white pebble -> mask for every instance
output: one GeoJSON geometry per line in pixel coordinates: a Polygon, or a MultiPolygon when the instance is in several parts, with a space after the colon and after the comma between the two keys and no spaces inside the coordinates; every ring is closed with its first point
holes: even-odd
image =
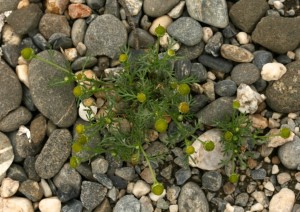
{"type": "Polygon", "coordinates": [[[213,81],[217,79],[216,78],[215,74],[210,71],[208,71],[207,74],[208,79],[213,80],[213,81]]]}
{"type": "Polygon", "coordinates": [[[291,60],[294,60],[296,55],[293,51],[289,51],[288,50],[287,55],[291,60]]]}
{"type": "Polygon", "coordinates": [[[164,189],[163,193],[160,195],[155,195],[155,194],[151,192],[150,194],[149,192],[149,198],[153,201],[155,202],[162,198],[164,198],[166,194],[166,189],[164,189]]]}
{"type": "Polygon", "coordinates": [[[292,119],[296,119],[298,116],[298,114],[296,113],[289,113],[288,116],[288,118],[292,119]]]}
{"type": "Polygon", "coordinates": [[[82,102],[79,105],[78,113],[79,113],[80,118],[86,121],[88,121],[93,118],[94,118],[94,117],[97,112],[97,107],[95,106],[85,107],[82,102]],[[89,111],[92,113],[87,112],[89,111]]]}
{"type": "Polygon", "coordinates": [[[26,198],[17,197],[5,198],[1,198],[0,196],[0,201],[1,211],[6,212],[34,212],[34,209],[31,201],[26,198]]]}
{"type": "Polygon", "coordinates": [[[29,6],[30,3],[29,0],[21,0],[18,4],[17,9],[21,9],[29,6]]]}
{"type": "Polygon", "coordinates": [[[297,135],[299,133],[300,129],[299,127],[295,127],[294,131],[297,135]]]}
{"type": "Polygon", "coordinates": [[[132,192],[137,198],[139,198],[149,193],[150,191],[150,185],[146,183],[146,182],[142,180],[139,180],[134,184],[132,192]]]}
{"type": "Polygon", "coordinates": [[[45,198],[46,197],[50,197],[52,196],[52,192],[50,187],[48,183],[45,181],[47,180],[41,179],[41,182],[39,184],[42,189],[44,193],[45,198]]]}
{"type": "Polygon", "coordinates": [[[283,8],[284,8],[284,6],[282,2],[278,1],[274,1],[274,3],[273,4],[276,9],[279,10],[283,8]]]}
{"type": "Polygon", "coordinates": [[[70,48],[66,49],[63,51],[62,52],[67,60],[72,62],[78,57],[78,53],[76,49],[77,48],[70,48]]]}
{"type": "Polygon", "coordinates": [[[300,183],[296,183],[295,188],[296,190],[300,190],[300,183]]]}
{"type": "Polygon", "coordinates": [[[273,184],[269,181],[264,185],[264,188],[270,191],[275,191],[275,188],[273,184]]]}
{"type": "Polygon", "coordinates": [[[268,120],[268,127],[271,129],[275,128],[279,128],[280,126],[280,122],[275,120],[276,119],[270,118],[268,120]]]}
{"type": "Polygon", "coordinates": [[[180,1],[168,14],[171,18],[176,19],[180,17],[184,9],[185,3],[185,1],[180,1]]]}
{"type": "Polygon", "coordinates": [[[285,74],[287,70],[285,66],[283,64],[279,63],[266,63],[262,68],[261,75],[263,80],[270,81],[274,80],[278,80],[285,74]]]}
{"type": "Polygon", "coordinates": [[[279,173],[279,169],[278,164],[277,166],[276,164],[272,166],[272,174],[274,174],[274,175],[279,173]]]}
{"type": "Polygon", "coordinates": [[[159,39],[160,45],[161,46],[164,48],[170,47],[171,48],[169,49],[174,49],[172,50],[177,51],[180,47],[179,43],[177,42],[172,41],[170,35],[168,33],[164,33],[166,34],[159,39]],[[171,44],[173,45],[171,46],[170,46],[171,42],[175,42],[171,44]]]}
{"type": "Polygon", "coordinates": [[[252,204],[250,211],[261,211],[265,208],[264,207],[261,203],[257,203],[253,205],[252,204]]]}
{"type": "Polygon", "coordinates": [[[275,112],[272,114],[272,118],[275,119],[279,119],[283,116],[281,115],[283,114],[275,112]]]}
{"type": "Polygon", "coordinates": [[[271,163],[271,161],[269,157],[265,157],[264,160],[264,162],[269,163],[271,163]]]}
{"type": "Polygon", "coordinates": [[[281,173],[277,175],[277,180],[280,185],[284,184],[285,183],[290,181],[291,179],[291,175],[289,173],[285,172],[281,173]]]}
{"type": "Polygon", "coordinates": [[[39,203],[39,208],[41,212],[60,212],[61,208],[61,201],[56,197],[49,197],[51,198],[46,198],[41,200],[39,203]]]}
{"type": "Polygon", "coordinates": [[[178,205],[170,205],[169,208],[169,212],[178,212],[179,208],[178,209],[178,205]]]}
{"type": "Polygon", "coordinates": [[[232,206],[228,203],[227,202],[226,207],[224,211],[225,212],[234,212],[234,207],[232,206]]]}
{"type": "Polygon", "coordinates": [[[293,206],[295,202],[295,195],[293,191],[287,188],[282,188],[278,193],[273,196],[270,202],[269,207],[269,211],[274,212],[285,212],[292,211],[293,206]]]}
{"type": "Polygon", "coordinates": [[[150,27],[149,31],[152,35],[156,35],[155,30],[159,25],[160,25],[166,29],[173,21],[168,15],[164,15],[164,16],[159,17],[155,19],[152,23],[151,27],[150,27]]]}
{"type": "Polygon", "coordinates": [[[250,42],[249,35],[245,32],[239,32],[236,36],[237,39],[240,44],[248,44],[250,42]]]}
{"type": "Polygon", "coordinates": [[[209,27],[204,27],[202,28],[203,32],[203,37],[202,38],[205,43],[207,43],[209,39],[213,36],[213,32],[211,28],[209,27]]]}
{"type": "Polygon", "coordinates": [[[1,193],[1,197],[5,198],[13,196],[17,191],[19,187],[19,181],[12,180],[11,178],[5,178],[2,180],[2,184],[0,189],[1,193]]]}
{"type": "Polygon", "coordinates": [[[29,88],[29,80],[28,69],[28,65],[17,65],[16,68],[16,73],[20,81],[24,83],[26,86],[27,87],[29,88]]]}

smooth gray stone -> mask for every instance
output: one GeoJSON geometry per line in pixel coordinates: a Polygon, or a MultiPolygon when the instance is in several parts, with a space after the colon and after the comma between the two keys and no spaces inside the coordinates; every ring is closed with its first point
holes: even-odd
{"type": "Polygon", "coordinates": [[[71,200],[64,205],[61,210],[63,212],[77,212],[82,211],[83,207],[81,202],[79,200],[73,199],[71,200]]]}
{"type": "Polygon", "coordinates": [[[158,17],[166,14],[174,7],[178,4],[180,0],[164,0],[163,4],[160,0],[144,0],[143,5],[143,9],[145,14],[151,17],[158,17]]]}
{"type": "Polygon", "coordinates": [[[119,9],[119,5],[117,0],[106,0],[105,9],[104,14],[108,14],[112,15],[117,18],[121,17],[120,16],[119,9]]]}
{"type": "Polygon", "coordinates": [[[32,36],[33,41],[34,43],[39,49],[44,50],[48,49],[50,46],[50,45],[45,38],[41,33],[36,33],[36,34],[32,36]]]}
{"type": "Polygon", "coordinates": [[[235,94],[237,90],[237,86],[235,82],[231,80],[224,80],[217,82],[215,85],[215,93],[219,95],[220,96],[229,96],[229,97],[234,95],[235,94]]]}
{"type": "Polygon", "coordinates": [[[63,49],[67,49],[73,47],[73,44],[71,38],[62,33],[55,33],[51,35],[48,41],[49,41],[49,43],[52,47],[52,49],[57,50],[63,49]]]}
{"type": "Polygon", "coordinates": [[[215,171],[207,171],[209,172],[205,172],[202,176],[202,183],[203,189],[206,189],[210,191],[215,192],[219,190],[221,188],[222,184],[222,176],[219,172],[215,171]]]}
{"type": "Polygon", "coordinates": [[[199,62],[203,64],[203,65],[212,69],[218,71],[225,73],[227,73],[231,72],[232,68],[233,68],[233,64],[227,60],[220,57],[215,58],[215,57],[206,54],[202,54],[198,59],[199,62]]]}
{"type": "Polygon", "coordinates": [[[19,45],[6,44],[1,46],[4,60],[10,65],[10,66],[15,68],[18,64],[18,57],[20,56],[20,52],[19,45]]]}
{"type": "Polygon", "coordinates": [[[260,70],[261,70],[263,66],[267,63],[271,63],[273,60],[273,56],[271,52],[263,50],[258,50],[253,53],[254,57],[253,61],[251,62],[260,70]]]}
{"type": "Polygon", "coordinates": [[[14,164],[11,165],[7,172],[7,175],[6,176],[14,180],[21,182],[26,181],[28,178],[25,171],[23,167],[19,165],[14,163],[14,164]]]}
{"type": "Polygon", "coordinates": [[[190,76],[191,69],[192,67],[192,64],[190,60],[179,60],[175,62],[174,70],[175,74],[175,77],[179,80],[184,80],[182,79],[186,78],[190,76]]]}
{"type": "Polygon", "coordinates": [[[13,70],[3,61],[0,61],[0,71],[1,75],[0,80],[0,100],[1,98],[0,105],[0,120],[1,120],[11,111],[19,107],[20,104],[22,99],[22,90],[20,82],[17,76],[13,70]]]}
{"type": "Polygon", "coordinates": [[[192,63],[192,66],[190,72],[190,76],[194,77],[197,81],[199,83],[201,83],[207,80],[208,74],[206,68],[200,63],[192,63]]]}
{"type": "Polygon", "coordinates": [[[181,45],[180,49],[175,53],[179,56],[182,56],[187,59],[192,60],[197,59],[202,53],[204,49],[204,42],[201,41],[201,42],[195,45],[196,46],[191,46],[181,45]]]}
{"type": "Polygon", "coordinates": [[[33,181],[38,181],[38,183],[41,179],[38,175],[35,170],[35,164],[36,158],[31,156],[30,156],[26,158],[25,159],[23,165],[25,171],[28,177],[28,179],[35,180],[33,181]]]}
{"type": "Polygon", "coordinates": [[[103,7],[105,6],[105,0],[86,0],[87,5],[92,9],[94,10],[98,10],[103,7]]]}
{"type": "Polygon", "coordinates": [[[298,136],[295,136],[293,140],[293,141],[287,143],[279,147],[278,154],[278,156],[282,164],[287,168],[293,170],[297,169],[300,163],[300,156],[299,158],[300,150],[300,140],[298,136]]]}
{"type": "Polygon", "coordinates": [[[222,33],[218,32],[214,34],[212,38],[210,38],[205,46],[205,52],[214,56],[215,57],[219,56],[221,46],[223,43],[223,38],[222,33]]]}
{"type": "Polygon", "coordinates": [[[182,185],[192,176],[191,171],[189,168],[183,168],[179,169],[179,170],[175,172],[176,184],[178,185],[182,185]]]}
{"type": "Polygon", "coordinates": [[[7,170],[8,170],[12,163],[14,159],[14,154],[12,145],[9,138],[3,133],[0,132],[0,176],[6,175],[5,174],[7,170]]]}
{"type": "Polygon", "coordinates": [[[119,200],[116,204],[113,210],[113,212],[140,212],[141,204],[138,199],[137,199],[132,195],[126,195],[119,199],[119,200]]]}
{"type": "Polygon", "coordinates": [[[75,47],[77,46],[79,42],[83,42],[85,34],[87,28],[87,24],[85,20],[86,19],[76,19],[73,24],[72,27],[71,32],[71,36],[73,43],[75,47]]]}
{"type": "Polygon", "coordinates": [[[72,137],[69,131],[65,129],[57,129],[52,132],[52,133],[48,139],[37,159],[35,163],[35,167],[36,171],[41,178],[46,179],[52,178],[54,176],[58,173],[64,164],[67,159],[69,158],[71,151],[71,145],[72,137]]]}
{"type": "Polygon", "coordinates": [[[131,47],[136,48],[136,40],[138,40],[139,46],[139,48],[143,48],[142,49],[151,47],[153,46],[155,42],[155,38],[147,31],[139,28],[136,28],[137,39],[135,36],[135,35],[134,31],[131,31],[129,35],[128,41],[128,45],[131,47]]]}
{"type": "Polygon", "coordinates": [[[186,0],[186,5],[189,15],[196,20],[219,28],[224,28],[228,25],[229,21],[227,8],[227,4],[225,0],[186,0]]]}
{"type": "Polygon", "coordinates": [[[84,41],[87,48],[87,55],[94,56],[99,56],[104,55],[113,58],[117,57],[120,52],[120,47],[126,45],[127,39],[127,32],[125,27],[123,23],[118,19],[114,16],[109,14],[105,14],[97,17],[94,21],[92,21],[88,27],[86,32],[84,41]],[[101,34],[101,36],[98,35],[101,34]]]}
{"type": "Polygon", "coordinates": [[[254,170],[251,171],[251,176],[253,180],[264,180],[266,176],[266,174],[267,174],[265,169],[261,168],[260,169],[254,170]]]}
{"type": "MultiPolygon", "coordinates": [[[[35,105],[38,109],[43,115],[51,120],[56,125],[60,127],[68,127],[75,123],[77,117],[77,113],[76,100],[72,92],[72,90],[74,85],[70,84],[66,84],[59,86],[51,85],[55,80],[62,81],[65,75],[61,70],[57,70],[56,68],[36,59],[33,59],[29,65],[29,77],[30,91],[32,99],[35,105]]],[[[38,56],[48,60],[51,60],[60,65],[65,65],[65,60],[61,53],[55,51],[47,52],[49,51],[44,51],[40,53],[39,52],[38,56]]]]}
{"type": "Polygon", "coordinates": [[[89,56],[84,56],[86,57],[81,57],[77,58],[73,63],[72,62],[71,69],[75,71],[91,68],[97,64],[98,62],[97,58],[89,56]]]}
{"type": "Polygon", "coordinates": [[[243,83],[249,85],[250,85],[257,81],[260,77],[260,72],[256,66],[254,64],[250,63],[241,63],[237,65],[236,65],[231,72],[231,79],[238,85],[242,84],[243,83]]]}

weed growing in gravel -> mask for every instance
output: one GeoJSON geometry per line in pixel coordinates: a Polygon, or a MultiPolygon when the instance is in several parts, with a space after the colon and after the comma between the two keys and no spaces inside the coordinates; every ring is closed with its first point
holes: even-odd
{"type": "MultiPolygon", "coordinates": [[[[163,158],[163,155],[148,155],[147,148],[151,143],[159,138],[167,147],[171,147],[181,141],[185,141],[183,143],[187,157],[195,152],[194,148],[188,140],[194,135],[200,124],[194,122],[195,117],[190,111],[191,104],[193,103],[191,93],[191,84],[195,82],[194,78],[190,77],[179,80],[174,76],[173,69],[174,62],[179,59],[170,45],[167,49],[160,51],[159,46],[159,40],[165,33],[165,29],[160,26],[155,29],[158,38],[156,43],[153,47],[143,51],[133,51],[125,48],[119,58],[121,68],[112,71],[100,79],[84,70],[75,74],[71,71],[35,55],[32,49],[27,48],[23,49],[21,53],[24,58],[28,60],[35,58],[53,66],[66,74],[64,80],[66,82],[76,82],[73,92],[79,103],[83,103],[86,108],[90,125],[86,126],[79,124],[74,128],[78,135],[72,146],[73,155],[70,160],[70,165],[75,168],[86,158],[81,158],[79,153],[83,151],[89,152],[91,157],[104,153],[109,153],[114,156],[135,165],[144,162],[148,165],[154,182],[152,186],[152,193],[159,195],[163,192],[164,188],[163,184],[158,182],[155,172],[152,167],[152,163],[157,159],[163,158]],[[95,97],[100,98],[106,103],[102,106],[96,114],[93,109],[96,105],[95,97]],[[90,141],[97,132],[101,133],[101,139],[98,143],[91,147],[90,141]]],[[[214,146],[213,142],[201,142],[208,151],[213,150],[214,146]]]]}
{"type": "Polygon", "coordinates": [[[281,128],[279,135],[263,135],[261,131],[252,127],[251,121],[248,115],[238,111],[240,105],[238,101],[233,101],[233,107],[234,111],[231,117],[228,117],[228,119],[221,122],[217,123],[217,127],[223,132],[222,140],[224,147],[224,154],[229,158],[221,162],[226,166],[230,165],[232,172],[231,176],[229,177],[229,181],[233,183],[237,182],[239,177],[236,167],[238,166],[240,170],[245,170],[247,167],[247,160],[254,157],[253,152],[255,146],[258,145],[264,144],[269,137],[274,136],[280,136],[283,138],[288,138],[290,135],[290,130],[287,128],[281,128]]]}

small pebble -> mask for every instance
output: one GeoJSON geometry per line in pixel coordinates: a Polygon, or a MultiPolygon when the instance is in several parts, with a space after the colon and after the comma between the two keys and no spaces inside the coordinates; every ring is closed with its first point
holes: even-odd
{"type": "Polygon", "coordinates": [[[149,31],[152,35],[156,35],[155,30],[159,25],[160,25],[166,29],[173,21],[169,16],[165,15],[160,17],[159,17],[155,19],[152,23],[151,27],[150,27],[149,31]]]}
{"type": "Polygon", "coordinates": [[[285,184],[285,183],[290,181],[291,179],[291,175],[289,173],[285,172],[281,173],[277,175],[277,180],[280,185],[285,184]]]}
{"type": "Polygon", "coordinates": [[[0,187],[1,197],[5,198],[13,196],[17,191],[19,187],[19,181],[12,180],[11,178],[5,178],[2,180],[1,189],[0,187]]]}
{"type": "Polygon", "coordinates": [[[295,188],[296,190],[300,190],[300,183],[296,183],[295,188]]]}
{"type": "Polygon", "coordinates": [[[274,1],[273,4],[274,7],[278,10],[282,9],[283,7],[284,9],[284,6],[282,2],[278,1],[274,1]]]}
{"type": "Polygon", "coordinates": [[[16,72],[18,77],[21,82],[23,82],[29,89],[29,80],[28,69],[28,65],[17,65],[16,68],[16,72]]]}
{"type": "Polygon", "coordinates": [[[61,208],[61,201],[56,197],[52,197],[43,199],[39,202],[39,206],[38,206],[41,212],[60,212],[61,208]]]}
{"type": "Polygon", "coordinates": [[[275,175],[279,173],[279,169],[278,165],[273,165],[272,168],[272,172],[271,173],[275,175]]]}
{"type": "Polygon", "coordinates": [[[239,32],[236,36],[236,37],[238,41],[241,45],[244,44],[248,44],[250,41],[248,34],[245,32],[239,32]]]}
{"type": "Polygon", "coordinates": [[[207,43],[209,39],[213,36],[213,32],[211,28],[209,27],[204,27],[202,28],[203,32],[203,37],[202,38],[205,43],[207,43]]]}
{"type": "Polygon", "coordinates": [[[264,188],[268,189],[270,191],[275,191],[275,188],[273,184],[269,181],[265,184],[264,183],[264,188]]]}
{"type": "Polygon", "coordinates": [[[266,63],[262,68],[261,74],[262,78],[263,79],[267,81],[278,80],[285,74],[287,70],[285,66],[283,64],[279,63],[266,63]]]}
{"type": "Polygon", "coordinates": [[[265,208],[264,207],[261,203],[257,203],[253,205],[252,204],[250,211],[261,211],[265,208]]]}
{"type": "Polygon", "coordinates": [[[142,197],[143,196],[144,196],[150,192],[150,185],[146,183],[146,182],[142,180],[138,180],[134,185],[132,191],[133,194],[138,198],[142,197]]]}

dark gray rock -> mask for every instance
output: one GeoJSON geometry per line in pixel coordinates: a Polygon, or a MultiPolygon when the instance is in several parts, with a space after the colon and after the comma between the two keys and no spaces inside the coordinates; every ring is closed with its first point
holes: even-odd
{"type": "Polygon", "coordinates": [[[32,116],[31,112],[24,107],[22,106],[21,106],[13,111],[12,111],[8,114],[2,119],[0,121],[0,131],[5,132],[11,132],[18,129],[21,125],[25,125],[31,120],[32,116]]]}
{"type": "Polygon", "coordinates": [[[30,157],[26,157],[23,164],[24,169],[28,177],[28,179],[39,182],[41,179],[38,175],[35,170],[35,163],[36,159],[35,157],[29,156],[30,157]]]}
{"type": "Polygon", "coordinates": [[[85,33],[87,28],[87,25],[85,19],[76,19],[73,24],[72,27],[71,32],[71,36],[73,43],[75,47],[77,46],[79,42],[83,42],[85,33]]]}
{"type": "Polygon", "coordinates": [[[8,168],[7,174],[6,176],[14,180],[21,182],[26,181],[28,178],[28,176],[27,176],[25,171],[23,167],[17,164],[12,164],[9,169],[8,168]]]}
{"type": "Polygon", "coordinates": [[[260,77],[260,72],[256,66],[254,64],[250,63],[242,63],[237,65],[236,65],[231,72],[231,79],[238,85],[242,84],[243,83],[249,85],[250,85],[257,81],[260,77]]]}
{"type": "Polygon", "coordinates": [[[175,76],[178,80],[182,80],[188,77],[189,75],[190,77],[191,67],[192,69],[192,64],[190,60],[179,60],[175,62],[174,70],[175,74],[175,76]]]}
{"type": "Polygon", "coordinates": [[[188,168],[183,168],[179,169],[179,170],[175,172],[176,184],[178,185],[182,185],[190,178],[192,174],[190,169],[188,168]]]}
{"type": "Polygon", "coordinates": [[[41,50],[45,50],[49,48],[50,46],[50,45],[45,38],[41,33],[36,33],[36,34],[32,36],[33,41],[36,46],[41,50]]]}
{"type": "Polygon", "coordinates": [[[119,176],[109,175],[109,177],[112,181],[113,182],[113,186],[117,188],[118,189],[126,189],[128,184],[127,181],[120,177],[119,176]]]}
{"type": "Polygon", "coordinates": [[[104,14],[108,14],[118,18],[120,17],[119,8],[118,0],[106,0],[105,3],[105,7],[104,14]]]}
{"type": "Polygon", "coordinates": [[[86,0],[86,2],[89,7],[94,10],[98,10],[104,6],[105,4],[105,0],[86,0]]]}
{"type": "Polygon", "coordinates": [[[33,41],[34,40],[30,37],[25,37],[27,38],[23,38],[19,46],[20,51],[24,48],[28,47],[33,49],[35,53],[39,52],[39,48],[37,47],[33,41]]]}
{"type": "Polygon", "coordinates": [[[47,14],[44,14],[40,21],[39,26],[39,30],[43,36],[47,39],[49,39],[53,33],[62,33],[69,37],[70,37],[71,33],[71,27],[70,27],[66,17],[67,16],[54,14],[49,13],[45,13],[47,14]]]}
{"type": "Polygon", "coordinates": [[[50,37],[48,41],[49,43],[52,47],[52,49],[56,50],[65,49],[73,47],[73,43],[70,37],[67,36],[63,33],[53,33],[50,37]]]}
{"type": "Polygon", "coordinates": [[[116,169],[115,174],[116,175],[124,179],[124,180],[131,181],[135,178],[136,174],[135,176],[135,171],[133,167],[124,167],[116,169]]]}
{"type": "Polygon", "coordinates": [[[202,190],[196,183],[192,182],[187,182],[182,188],[178,199],[178,203],[179,211],[182,212],[198,211],[205,212],[209,212],[209,205],[204,193],[202,190]]]}
{"type": "Polygon", "coordinates": [[[282,164],[287,168],[293,170],[297,169],[300,163],[300,159],[298,156],[300,153],[300,140],[298,136],[295,136],[293,140],[293,141],[287,143],[279,147],[278,154],[278,156],[282,164]]]}
{"type": "Polygon", "coordinates": [[[263,66],[267,63],[271,63],[273,60],[273,56],[271,52],[263,50],[258,50],[253,53],[254,57],[253,61],[251,62],[260,70],[261,70],[263,66]]]}
{"type": "Polygon", "coordinates": [[[90,68],[96,65],[98,62],[97,58],[88,56],[84,56],[86,57],[80,57],[75,60],[72,64],[71,66],[72,70],[76,71],[90,68]]]}
{"type": "Polygon", "coordinates": [[[151,17],[158,17],[167,14],[174,6],[178,4],[180,0],[166,0],[162,5],[160,0],[145,0],[143,4],[143,9],[145,14],[151,17]]]}
{"type": "Polygon", "coordinates": [[[286,55],[283,54],[279,55],[277,58],[276,56],[276,61],[279,63],[281,63],[285,65],[290,63],[293,61],[286,55]]]}
{"type": "Polygon", "coordinates": [[[113,212],[140,212],[141,204],[138,199],[137,199],[132,195],[125,195],[117,202],[113,210],[113,212]]]}
{"type": "Polygon", "coordinates": [[[221,46],[223,43],[223,37],[221,32],[218,32],[214,34],[212,38],[210,38],[205,46],[205,52],[214,56],[215,57],[219,56],[221,46]]]}
{"type": "Polygon", "coordinates": [[[37,4],[30,4],[28,5],[30,6],[21,8],[22,9],[15,10],[11,13],[7,19],[8,24],[13,28],[16,33],[20,35],[24,35],[30,32],[31,32],[37,28],[40,20],[43,14],[41,10],[37,4]]]}
{"type": "Polygon", "coordinates": [[[20,52],[19,45],[7,44],[1,46],[3,55],[3,57],[8,64],[13,67],[16,67],[18,64],[18,57],[20,56],[20,52]]]}
{"type": "Polygon", "coordinates": [[[90,165],[87,163],[79,163],[81,164],[77,167],[76,168],[77,171],[85,178],[91,181],[95,181],[95,178],[93,176],[92,170],[90,165]]]}
{"type": "Polygon", "coordinates": [[[206,68],[200,63],[192,63],[192,66],[190,70],[190,76],[194,77],[197,81],[198,83],[202,83],[202,82],[206,81],[208,76],[206,68]]]}
{"type": "Polygon", "coordinates": [[[203,189],[207,189],[207,190],[215,192],[219,190],[221,188],[222,184],[222,176],[219,172],[215,171],[207,171],[209,172],[205,172],[202,176],[202,183],[203,189]]]}
{"type": "MultiPolygon", "coordinates": [[[[68,84],[61,86],[54,86],[49,84],[55,80],[63,80],[65,74],[61,71],[34,58],[29,65],[29,78],[30,90],[33,102],[39,110],[43,115],[51,120],[56,125],[60,127],[69,127],[75,122],[77,115],[76,100],[72,92],[73,86],[74,85],[68,84]]],[[[47,51],[44,51],[40,53],[39,52],[38,56],[48,60],[52,60],[57,64],[64,65],[65,61],[61,53],[52,50],[51,57],[47,51]]]]}
{"type": "Polygon", "coordinates": [[[37,146],[41,146],[40,144],[42,143],[46,135],[47,127],[47,121],[45,117],[40,114],[39,114],[31,121],[30,125],[31,139],[33,143],[39,145],[37,146]]]}
{"type": "Polygon", "coordinates": [[[83,207],[90,211],[91,211],[99,205],[103,201],[105,197],[107,192],[107,188],[104,187],[98,183],[87,181],[83,181],[81,186],[81,190],[80,199],[82,203],[83,207]]]}
{"type": "Polygon", "coordinates": [[[237,195],[235,199],[235,205],[242,206],[242,207],[246,207],[247,204],[249,199],[249,195],[246,193],[241,193],[237,195]]]}
{"type": "Polygon", "coordinates": [[[81,184],[81,175],[74,169],[70,167],[69,163],[66,163],[55,177],[54,176],[53,182],[57,189],[57,195],[58,197],[62,202],[66,202],[74,198],[79,197],[81,184]]]}
{"type": "Polygon", "coordinates": [[[219,95],[220,96],[228,96],[228,97],[232,96],[236,93],[237,89],[237,86],[235,82],[231,80],[223,80],[216,83],[214,89],[215,89],[215,93],[219,95]]]}
{"type": "Polygon", "coordinates": [[[264,47],[269,49],[274,52],[282,54],[295,49],[299,45],[300,39],[296,32],[300,31],[300,18],[296,17],[297,18],[288,18],[282,17],[268,16],[261,19],[261,20],[257,25],[255,29],[252,34],[252,40],[256,43],[261,45],[264,47]]]}
{"type": "Polygon", "coordinates": [[[37,109],[34,104],[32,100],[29,88],[28,88],[24,85],[22,85],[22,89],[23,93],[22,98],[22,103],[26,108],[32,112],[36,111],[37,109]]]}
{"type": "Polygon", "coordinates": [[[224,59],[219,57],[214,57],[206,54],[202,54],[198,59],[199,62],[203,64],[203,65],[212,69],[218,71],[225,73],[229,73],[232,69],[233,67],[232,63],[227,60],[224,59]]]}
{"type": "Polygon", "coordinates": [[[222,31],[222,33],[225,39],[226,38],[231,38],[235,36],[238,32],[238,31],[232,23],[229,23],[222,31]]]}
{"type": "Polygon", "coordinates": [[[17,6],[19,2],[19,0],[12,0],[8,1],[0,1],[0,13],[2,13],[6,11],[9,11],[17,9],[17,6]]]}
{"type": "Polygon", "coordinates": [[[291,63],[286,66],[287,70],[283,77],[278,80],[274,82],[269,84],[268,88],[266,89],[267,105],[277,112],[284,113],[296,112],[299,111],[300,105],[300,94],[299,96],[300,88],[299,84],[300,82],[300,71],[299,73],[300,65],[300,61],[296,61],[291,63]]]}
{"type": "Polygon", "coordinates": [[[182,56],[187,59],[192,60],[193,60],[199,57],[202,53],[204,49],[204,42],[201,42],[195,45],[196,46],[191,46],[181,45],[180,49],[175,53],[179,56],[182,56]]]}
{"type": "Polygon", "coordinates": [[[13,70],[5,63],[2,60],[0,63],[0,70],[1,75],[0,80],[0,100],[1,98],[0,105],[0,120],[2,120],[9,112],[14,110],[19,107],[20,104],[22,99],[22,90],[20,82],[17,77],[13,70]]]}
{"type": "Polygon", "coordinates": [[[143,48],[148,48],[154,45],[155,41],[155,39],[148,31],[138,28],[136,28],[136,35],[134,31],[131,31],[129,35],[128,41],[128,45],[131,47],[136,48],[136,43],[138,40],[139,46],[139,48],[145,49],[143,48]],[[135,37],[136,36],[138,37],[135,37]]]}
{"type": "Polygon", "coordinates": [[[253,84],[253,85],[257,91],[257,92],[261,92],[265,90],[265,89],[268,85],[267,81],[266,81],[261,78],[259,79],[254,83],[253,84]]]}
{"type": "Polygon", "coordinates": [[[61,210],[63,212],[77,212],[82,211],[83,207],[81,202],[79,200],[73,199],[71,200],[64,205],[61,210]]]}
{"type": "Polygon", "coordinates": [[[199,22],[198,22],[192,18],[188,17],[182,17],[180,18],[179,18],[168,26],[167,28],[167,32],[175,39],[187,46],[193,46],[201,42],[203,34],[202,27],[199,22]]]}
{"type": "Polygon", "coordinates": [[[42,199],[44,193],[42,188],[39,186],[38,182],[30,180],[27,180],[21,183],[19,188],[18,191],[23,194],[27,198],[34,202],[36,202],[42,199]]]}
{"type": "Polygon", "coordinates": [[[94,56],[98,56],[103,55],[107,56],[111,58],[115,58],[120,52],[120,47],[126,45],[127,39],[127,32],[125,27],[123,23],[118,19],[114,16],[109,14],[98,16],[95,20],[91,22],[87,29],[85,36],[84,42],[87,48],[87,55],[94,56]],[[101,34],[101,36],[98,35],[101,34]]]}
{"type": "Polygon", "coordinates": [[[65,162],[68,158],[71,152],[71,145],[72,137],[69,131],[65,129],[57,129],[52,132],[36,161],[35,166],[36,171],[41,178],[48,179],[52,177],[59,172],[59,171],[65,162]]]}
{"type": "Polygon", "coordinates": [[[224,28],[228,25],[229,21],[227,8],[227,4],[225,0],[186,0],[186,5],[189,15],[196,20],[219,28],[224,28]]]}
{"type": "Polygon", "coordinates": [[[10,141],[13,149],[13,154],[14,156],[13,161],[17,163],[21,162],[25,159],[24,158],[20,156],[17,150],[17,139],[16,139],[18,131],[14,131],[14,132],[8,134],[9,138],[10,141]]]}
{"type": "Polygon", "coordinates": [[[242,30],[248,33],[252,32],[256,25],[260,20],[266,13],[269,8],[269,7],[268,3],[264,0],[254,0],[250,1],[246,0],[240,0],[232,6],[229,12],[229,16],[233,24],[242,30]]]}
{"type": "Polygon", "coordinates": [[[14,144],[15,153],[20,157],[24,159],[25,158],[29,156],[34,156],[38,153],[39,153],[42,147],[42,144],[40,143],[35,143],[30,140],[29,139],[26,134],[23,134],[13,133],[12,137],[12,141],[14,144]]]}
{"type": "Polygon", "coordinates": [[[252,170],[251,171],[251,176],[253,180],[264,180],[266,176],[267,173],[265,169],[261,168],[260,169],[252,170]]]}
{"type": "Polygon", "coordinates": [[[200,122],[206,125],[212,126],[216,126],[216,122],[219,122],[231,116],[233,112],[232,104],[233,98],[231,97],[220,97],[214,101],[209,104],[198,112],[196,115],[200,122]]]}
{"type": "Polygon", "coordinates": [[[208,97],[206,95],[200,94],[201,95],[197,95],[193,97],[193,104],[191,104],[190,108],[190,112],[195,113],[199,111],[207,105],[210,101],[208,97]]]}

